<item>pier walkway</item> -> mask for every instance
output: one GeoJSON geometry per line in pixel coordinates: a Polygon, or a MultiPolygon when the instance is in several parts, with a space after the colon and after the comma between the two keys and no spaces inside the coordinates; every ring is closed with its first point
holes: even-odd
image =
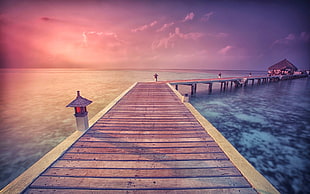
{"type": "Polygon", "coordinates": [[[180,100],[174,92],[166,83],[138,83],[127,94],[102,117],[51,165],[32,182],[24,192],[29,193],[139,193],[257,193],[257,189],[253,187],[225,153],[191,112],[180,100]]]}
{"type": "Polygon", "coordinates": [[[199,79],[183,80],[179,80],[165,81],[165,82],[175,86],[176,90],[178,90],[178,86],[181,85],[186,85],[191,86],[191,95],[195,94],[197,90],[197,84],[207,84],[209,89],[208,88],[209,92],[212,92],[213,84],[218,83],[220,84],[220,90],[225,90],[229,88],[230,87],[239,87],[246,86],[250,84],[252,85],[257,84],[263,84],[271,82],[279,81],[284,80],[295,79],[299,78],[308,77],[308,75],[306,74],[297,74],[293,75],[285,75],[263,76],[258,76],[236,77],[219,78],[203,79],[199,79]]]}

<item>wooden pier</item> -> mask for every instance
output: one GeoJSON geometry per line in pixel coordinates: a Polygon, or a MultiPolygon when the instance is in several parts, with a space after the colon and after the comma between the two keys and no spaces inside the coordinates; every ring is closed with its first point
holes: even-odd
{"type": "Polygon", "coordinates": [[[202,79],[182,80],[178,80],[166,81],[166,82],[172,84],[170,85],[175,85],[175,89],[178,90],[178,86],[180,85],[184,85],[191,86],[191,95],[192,95],[196,94],[197,90],[198,84],[207,84],[209,92],[211,93],[213,88],[213,85],[217,83],[220,84],[220,91],[224,91],[230,87],[230,88],[235,87],[245,87],[249,85],[249,84],[254,85],[255,83],[258,84],[264,84],[272,82],[275,82],[283,80],[295,79],[299,78],[308,77],[308,75],[306,74],[298,74],[296,75],[286,75],[264,76],[256,76],[238,77],[218,78],[206,79],[202,79]]]}
{"type": "MultiPolygon", "coordinates": [[[[183,104],[173,89],[164,83],[138,83],[110,109],[56,160],[32,180],[22,192],[27,193],[166,193],[278,193],[276,189],[243,158],[208,122],[196,116],[195,110],[191,110],[188,103],[183,104]],[[203,126],[206,122],[209,127],[203,126]]],[[[13,188],[5,188],[4,192],[10,193],[13,188]]],[[[18,180],[11,187],[19,185],[18,180]]],[[[26,180],[24,177],[19,180],[26,180]]]]}

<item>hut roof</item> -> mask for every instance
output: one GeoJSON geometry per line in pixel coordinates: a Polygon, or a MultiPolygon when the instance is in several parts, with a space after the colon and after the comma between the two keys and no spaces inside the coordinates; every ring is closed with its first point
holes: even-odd
{"type": "Polygon", "coordinates": [[[77,95],[76,99],[75,99],[65,107],[85,107],[93,102],[89,100],[80,96],[80,92],[78,91],[77,90],[77,95]]]}
{"type": "Polygon", "coordinates": [[[296,71],[299,69],[290,62],[286,59],[283,60],[269,67],[268,70],[278,70],[291,69],[295,71],[296,71]]]}

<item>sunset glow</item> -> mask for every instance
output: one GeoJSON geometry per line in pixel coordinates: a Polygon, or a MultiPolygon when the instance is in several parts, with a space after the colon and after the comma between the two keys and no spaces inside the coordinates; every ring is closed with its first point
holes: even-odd
{"type": "Polygon", "coordinates": [[[32,0],[26,1],[6,0],[1,3],[0,23],[1,27],[1,67],[75,67],[109,69],[126,68],[189,68],[212,69],[252,69],[265,70],[269,66],[283,59],[287,58],[302,69],[309,69],[310,59],[309,52],[310,34],[308,4],[303,1],[293,2],[283,1],[270,1],[262,3],[258,1],[128,1],[123,0],[113,1],[97,1],[93,0],[85,1],[46,1],[32,0]]]}

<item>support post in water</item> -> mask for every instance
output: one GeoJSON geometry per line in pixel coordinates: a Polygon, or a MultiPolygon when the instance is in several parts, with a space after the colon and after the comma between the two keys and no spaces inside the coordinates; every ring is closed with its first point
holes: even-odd
{"type": "Polygon", "coordinates": [[[77,97],[70,103],[65,107],[74,107],[75,111],[74,117],[75,116],[76,118],[77,130],[82,131],[86,130],[89,128],[88,117],[88,113],[86,107],[88,105],[92,103],[93,102],[89,100],[80,96],[80,91],[77,91],[77,97]]]}
{"type": "Polygon", "coordinates": [[[197,84],[191,84],[191,94],[192,96],[195,95],[196,91],[197,84]]]}
{"type": "Polygon", "coordinates": [[[189,95],[188,94],[184,94],[186,95],[182,96],[182,102],[185,103],[185,102],[189,102],[189,95]]]}
{"type": "Polygon", "coordinates": [[[209,93],[213,92],[212,91],[212,83],[209,83],[209,93]]]}

